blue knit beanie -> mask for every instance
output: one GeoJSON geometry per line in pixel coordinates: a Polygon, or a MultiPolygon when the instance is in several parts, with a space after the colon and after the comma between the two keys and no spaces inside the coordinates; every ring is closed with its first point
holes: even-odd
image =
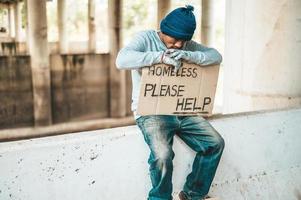
{"type": "Polygon", "coordinates": [[[192,37],[196,28],[196,22],[195,17],[193,13],[194,7],[190,5],[185,6],[187,7],[181,7],[176,9],[171,12],[163,19],[162,20],[160,24],[160,30],[165,34],[174,38],[178,39],[187,40],[191,40],[192,37]]]}

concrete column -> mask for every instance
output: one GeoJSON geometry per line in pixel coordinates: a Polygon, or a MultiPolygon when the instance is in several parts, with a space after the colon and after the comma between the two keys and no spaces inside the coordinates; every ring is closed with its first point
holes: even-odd
{"type": "Polygon", "coordinates": [[[67,28],[67,13],[66,0],[58,0],[57,5],[58,21],[58,25],[59,41],[59,49],[61,54],[67,54],[68,52],[68,45],[67,28]]]}
{"type": "Polygon", "coordinates": [[[160,26],[160,23],[162,19],[163,19],[170,9],[171,5],[171,0],[157,0],[157,25],[159,30],[160,26]]]}
{"type": "Polygon", "coordinates": [[[27,1],[29,0],[24,0],[24,4],[25,16],[25,21],[26,19],[25,25],[26,41],[26,51],[29,55],[29,38],[28,23],[28,5],[27,1]]]}
{"type": "Polygon", "coordinates": [[[121,45],[121,25],[122,19],[121,21],[122,13],[122,0],[111,0],[108,2],[109,20],[109,31],[110,63],[110,92],[110,117],[122,117],[126,115],[126,75],[124,70],[117,70],[115,63],[116,57],[121,45]]]}
{"type": "Polygon", "coordinates": [[[34,111],[35,123],[36,126],[49,125],[52,123],[51,108],[50,77],[49,55],[48,52],[47,29],[46,2],[47,1],[34,0],[27,0],[28,16],[29,50],[31,58],[31,64],[33,84],[34,111]]]}
{"type": "Polygon", "coordinates": [[[14,3],[14,11],[15,27],[15,40],[16,42],[20,42],[21,38],[22,22],[21,7],[21,3],[17,1],[18,2],[14,3]]]}
{"type": "Polygon", "coordinates": [[[88,47],[89,45],[89,52],[94,53],[95,53],[96,49],[96,30],[95,23],[96,25],[95,16],[95,8],[96,10],[95,4],[95,0],[89,0],[88,3],[88,22],[89,38],[89,42],[88,47]]]}
{"type": "Polygon", "coordinates": [[[258,110],[267,109],[277,109],[281,108],[301,105],[301,61],[300,57],[301,53],[301,0],[280,1],[268,0],[263,1],[259,0],[226,0],[226,23],[224,67],[224,113],[229,113],[258,110]]]}
{"type": "Polygon", "coordinates": [[[7,8],[8,8],[8,19],[9,35],[12,39],[15,35],[14,24],[14,8],[10,3],[7,8]]]}
{"type": "Polygon", "coordinates": [[[209,45],[207,46],[212,46],[214,42],[215,33],[214,28],[214,0],[202,0],[202,7],[201,26],[201,40],[202,44],[209,45]]]}

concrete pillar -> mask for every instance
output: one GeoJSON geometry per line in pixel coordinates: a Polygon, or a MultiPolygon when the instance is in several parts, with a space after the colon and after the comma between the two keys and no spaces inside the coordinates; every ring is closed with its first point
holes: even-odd
{"type": "Polygon", "coordinates": [[[96,49],[96,30],[95,11],[96,7],[95,6],[95,0],[89,0],[88,3],[88,22],[89,38],[89,42],[88,46],[89,48],[89,52],[94,53],[95,53],[96,49]]]}
{"type": "Polygon", "coordinates": [[[25,25],[26,41],[26,51],[29,55],[29,38],[28,23],[28,5],[27,1],[29,0],[24,0],[24,4],[25,16],[25,21],[26,19],[25,25]]]}
{"type": "Polygon", "coordinates": [[[46,3],[46,1],[34,0],[27,0],[28,16],[29,50],[31,58],[31,64],[33,84],[34,113],[35,121],[35,126],[49,125],[52,123],[51,108],[50,78],[49,54],[48,53],[47,28],[46,3]]]}
{"type": "Polygon", "coordinates": [[[301,0],[279,0],[281,1],[267,0],[263,1],[259,0],[228,0],[226,3],[226,23],[224,67],[224,113],[228,113],[268,109],[277,109],[281,108],[301,105],[301,61],[300,57],[301,53],[301,0]]]}
{"type": "Polygon", "coordinates": [[[214,0],[202,0],[202,7],[201,26],[201,40],[202,44],[206,45],[211,46],[214,44],[215,33],[214,24],[214,0]]]}
{"type": "Polygon", "coordinates": [[[22,22],[21,7],[21,3],[17,1],[17,2],[14,3],[14,11],[15,27],[15,40],[16,42],[20,42],[21,38],[22,22]]]}
{"type": "Polygon", "coordinates": [[[126,75],[124,70],[117,70],[115,63],[116,57],[121,45],[121,36],[122,8],[122,0],[111,0],[108,2],[109,20],[109,31],[110,63],[110,71],[109,75],[110,79],[110,117],[122,117],[126,115],[126,75]]]}
{"type": "Polygon", "coordinates": [[[59,49],[61,54],[67,54],[68,52],[68,45],[67,28],[67,9],[66,0],[58,0],[57,5],[58,23],[59,45],[59,49]]]}
{"type": "Polygon", "coordinates": [[[171,0],[157,0],[157,25],[159,30],[160,27],[160,23],[161,21],[169,11],[171,6],[171,0]]]}
{"type": "Polygon", "coordinates": [[[15,35],[14,24],[14,8],[10,3],[7,8],[8,8],[8,25],[9,31],[9,35],[12,39],[15,35]]]}

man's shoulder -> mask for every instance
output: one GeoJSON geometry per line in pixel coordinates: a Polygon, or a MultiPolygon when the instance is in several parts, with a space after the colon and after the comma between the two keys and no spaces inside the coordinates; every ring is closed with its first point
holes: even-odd
{"type": "Polygon", "coordinates": [[[154,30],[142,30],[144,31],[140,31],[136,33],[136,36],[145,37],[150,37],[154,35],[155,32],[156,34],[156,31],[154,30]]]}

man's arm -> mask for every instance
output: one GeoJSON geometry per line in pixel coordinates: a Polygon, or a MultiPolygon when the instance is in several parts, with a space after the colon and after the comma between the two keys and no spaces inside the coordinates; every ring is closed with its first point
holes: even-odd
{"type": "Polygon", "coordinates": [[[138,33],[129,44],[120,50],[117,56],[116,60],[116,64],[118,69],[135,69],[147,66],[150,66],[154,64],[160,63],[163,52],[164,51],[161,52],[145,51],[147,43],[147,42],[145,38],[142,31],[142,33],[138,33]]]}
{"type": "Polygon", "coordinates": [[[188,44],[188,46],[191,50],[190,51],[196,52],[200,55],[199,56],[200,59],[198,64],[205,65],[216,64],[220,64],[222,61],[222,56],[216,49],[207,47],[198,43],[194,41],[190,41],[188,44]]]}

